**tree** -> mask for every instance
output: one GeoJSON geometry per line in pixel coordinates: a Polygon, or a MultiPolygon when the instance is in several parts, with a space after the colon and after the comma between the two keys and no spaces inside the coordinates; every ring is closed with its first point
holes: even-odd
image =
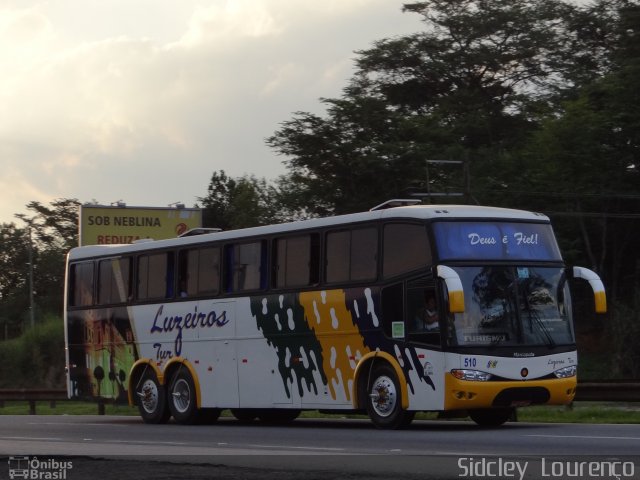
{"type": "Polygon", "coordinates": [[[394,118],[382,100],[362,97],[322,101],[328,105],[328,118],[324,119],[316,115],[299,112],[293,120],[284,123],[282,129],[269,139],[268,143],[282,154],[292,157],[286,161],[290,171],[288,177],[280,181],[298,194],[298,204],[312,215],[339,214],[365,210],[403,190],[408,186],[407,179],[415,178],[423,167],[420,161],[412,152],[402,148],[402,125],[393,122],[402,118],[394,118]]]}
{"type": "Polygon", "coordinates": [[[566,103],[564,116],[549,118],[522,154],[525,161],[523,167],[529,174],[528,186],[530,191],[547,191],[546,197],[535,201],[548,212],[568,212],[573,214],[571,224],[581,240],[579,251],[583,252],[585,262],[603,275],[607,282],[612,300],[631,297],[640,271],[632,258],[639,258],[636,250],[637,212],[640,205],[638,186],[640,182],[640,95],[636,87],[640,81],[640,56],[638,32],[640,25],[640,7],[627,6],[621,10],[619,45],[613,56],[615,71],[579,91],[575,99],[566,103]]]}
{"type": "Polygon", "coordinates": [[[78,245],[78,215],[80,203],[76,198],[71,199],[61,198],[51,202],[49,207],[35,201],[30,202],[26,207],[29,211],[33,212],[31,216],[24,214],[17,214],[16,217],[22,220],[32,227],[36,241],[46,248],[59,249],[65,252],[78,245]]]}
{"type": "MultiPolygon", "coordinates": [[[[357,52],[356,72],[340,99],[322,99],[328,110],[325,117],[299,111],[266,142],[286,157],[290,181],[298,185],[303,201],[315,214],[344,213],[367,208],[425,182],[425,159],[471,160],[473,172],[492,173],[501,167],[494,162],[500,152],[509,151],[522,144],[537,127],[542,116],[558,110],[556,93],[573,80],[596,76],[596,67],[590,64],[580,67],[571,61],[577,47],[584,45],[573,28],[577,7],[557,0],[431,0],[405,5],[404,10],[421,15],[425,24],[425,31],[404,37],[380,40],[371,49],[357,52]]],[[[429,180],[445,189],[453,175],[439,172],[429,180]]],[[[502,181],[498,175],[489,175],[481,182],[491,186],[502,181]]]]}
{"type": "Polygon", "coordinates": [[[31,306],[29,300],[29,247],[31,251],[31,260],[33,264],[33,290],[37,317],[41,318],[46,312],[61,314],[63,305],[64,265],[67,252],[78,244],[78,208],[80,204],[77,199],[56,199],[47,206],[35,201],[26,206],[30,214],[19,214],[15,216],[25,222],[27,228],[19,229],[12,224],[3,226],[3,251],[10,251],[9,256],[4,255],[0,262],[9,277],[8,282],[16,286],[11,295],[7,294],[4,298],[0,295],[1,308],[12,312],[10,321],[15,323],[22,319],[31,306]],[[9,267],[13,262],[18,262],[13,269],[9,267]]]}
{"type": "Polygon", "coordinates": [[[266,180],[247,175],[237,178],[229,178],[223,170],[213,172],[208,189],[208,196],[198,198],[204,209],[203,222],[204,226],[219,228],[225,230],[249,227],[274,223],[277,219],[277,201],[278,193],[275,187],[267,184],[266,180]]]}
{"type": "Polygon", "coordinates": [[[28,290],[28,262],[27,233],[25,229],[17,228],[15,224],[3,223],[0,227],[0,328],[2,328],[1,337],[12,336],[21,330],[22,324],[29,307],[28,290]]]}

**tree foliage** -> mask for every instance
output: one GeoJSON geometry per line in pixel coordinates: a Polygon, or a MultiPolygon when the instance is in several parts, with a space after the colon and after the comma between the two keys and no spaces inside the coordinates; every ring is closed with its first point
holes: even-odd
{"type": "Polygon", "coordinates": [[[77,245],[78,233],[78,212],[79,202],[75,199],[56,199],[48,205],[33,201],[26,206],[28,213],[15,215],[25,224],[21,229],[13,223],[0,225],[0,327],[4,329],[2,336],[11,336],[21,331],[26,323],[31,307],[38,320],[50,312],[61,316],[63,303],[64,263],[68,250],[77,245]],[[33,291],[34,305],[30,305],[30,273],[31,267],[33,274],[33,291]]]}
{"type": "MultiPolygon", "coordinates": [[[[298,185],[302,198],[316,214],[342,213],[365,209],[416,186],[424,188],[426,180],[425,160],[430,159],[469,160],[474,173],[495,170],[495,154],[516,149],[538,128],[541,117],[559,112],[559,92],[594,77],[607,66],[576,60],[596,43],[582,17],[586,15],[570,4],[555,0],[432,0],[404,5],[404,11],[421,15],[425,26],[424,31],[411,35],[377,41],[371,49],[357,52],[356,71],[340,99],[322,99],[328,110],[325,117],[298,111],[267,142],[285,157],[292,182],[298,185]]],[[[445,190],[457,173],[436,172],[428,178],[435,185],[445,190]]],[[[489,188],[501,181],[500,175],[490,175],[480,183],[489,188]]]]}
{"type": "Polygon", "coordinates": [[[207,196],[198,199],[204,209],[203,224],[207,227],[220,228],[225,230],[250,227],[272,223],[276,221],[277,213],[275,198],[277,194],[275,187],[268,185],[265,179],[258,179],[253,176],[247,175],[237,178],[228,177],[223,169],[213,173],[207,192],[207,196]]]}
{"type": "Polygon", "coordinates": [[[78,245],[78,214],[80,203],[77,199],[60,198],[53,201],[47,206],[34,200],[25,206],[32,214],[17,214],[16,217],[22,220],[32,228],[35,236],[35,241],[39,243],[42,247],[50,249],[59,249],[65,251],[78,245]]]}
{"type": "Polygon", "coordinates": [[[0,336],[10,335],[17,331],[29,307],[28,296],[24,293],[28,291],[28,258],[27,233],[25,229],[19,229],[14,223],[9,224],[3,223],[0,227],[0,323],[2,330],[0,336]]]}

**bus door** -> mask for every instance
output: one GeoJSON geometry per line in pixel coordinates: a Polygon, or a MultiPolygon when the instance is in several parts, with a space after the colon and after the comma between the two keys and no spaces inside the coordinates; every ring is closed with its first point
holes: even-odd
{"type": "Polygon", "coordinates": [[[444,381],[443,373],[444,369],[444,354],[441,347],[441,332],[445,318],[443,305],[434,280],[430,277],[422,277],[405,283],[405,319],[406,345],[405,352],[409,352],[410,360],[413,364],[413,370],[409,371],[410,379],[415,386],[413,394],[410,394],[410,409],[423,410],[434,410],[442,408],[444,381]]]}

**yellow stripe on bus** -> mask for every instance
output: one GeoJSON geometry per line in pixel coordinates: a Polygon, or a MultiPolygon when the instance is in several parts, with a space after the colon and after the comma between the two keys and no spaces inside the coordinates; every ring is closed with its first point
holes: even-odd
{"type": "Polygon", "coordinates": [[[347,401],[351,402],[351,394],[355,368],[360,358],[371,350],[364,344],[363,339],[350,312],[347,308],[344,290],[328,290],[326,291],[306,292],[300,294],[299,300],[304,309],[306,319],[310,328],[314,330],[323,352],[323,363],[322,368],[326,375],[331,396],[334,400],[338,400],[338,393],[341,388],[347,401]]]}

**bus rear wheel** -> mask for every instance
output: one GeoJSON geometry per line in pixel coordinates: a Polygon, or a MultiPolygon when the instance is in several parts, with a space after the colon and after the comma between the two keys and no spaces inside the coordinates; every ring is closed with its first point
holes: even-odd
{"type": "Polygon", "coordinates": [[[151,424],[157,424],[166,423],[172,414],[167,407],[165,388],[159,382],[155,373],[152,369],[147,368],[143,373],[136,390],[138,410],[144,422],[151,424]]]}
{"type": "Polygon", "coordinates": [[[377,428],[386,429],[396,429],[403,428],[409,425],[414,418],[415,412],[411,412],[407,411],[402,408],[401,391],[397,376],[393,368],[389,365],[383,365],[374,368],[371,377],[371,383],[364,389],[366,393],[366,409],[369,416],[372,421],[377,428]]]}
{"type": "Polygon", "coordinates": [[[193,424],[198,423],[199,412],[197,406],[195,384],[191,374],[185,369],[181,369],[171,378],[168,398],[169,408],[176,422],[183,424],[193,424]]]}
{"type": "Polygon", "coordinates": [[[513,408],[495,408],[493,409],[478,409],[469,411],[469,416],[477,425],[485,427],[497,427],[508,421],[512,416],[514,411],[513,408]]]}

